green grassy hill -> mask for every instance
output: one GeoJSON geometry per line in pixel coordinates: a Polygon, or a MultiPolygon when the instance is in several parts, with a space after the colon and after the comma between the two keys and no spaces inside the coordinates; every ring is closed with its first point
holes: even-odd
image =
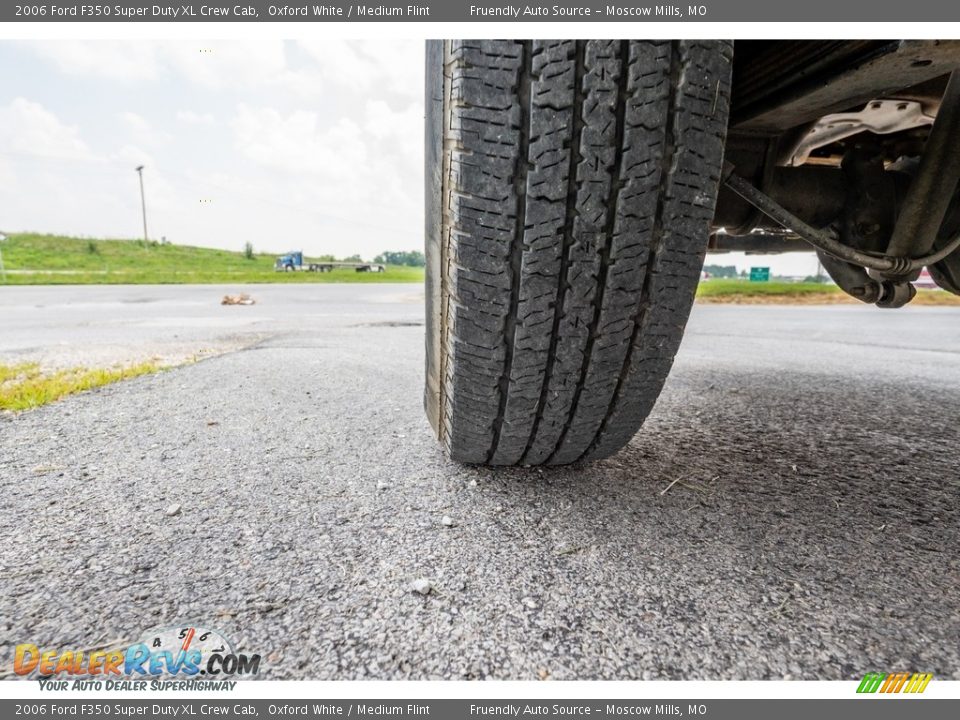
{"type": "MultiPolygon", "coordinates": [[[[338,269],[328,273],[278,272],[274,270],[275,253],[257,253],[251,260],[239,252],[130,240],[101,240],[17,232],[0,244],[0,250],[6,270],[6,285],[70,284],[140,284],[283,283],[402,282],[421,283],[424,279],[424,268],[388,265],[385,273],[359,273],[352,269],[338,269]]],[[[791,304],[856,303],[835,286],[815,283],[751,282],[740,280],[713,279],[699,285],[697,301],[707,303],[791,304]]],[[[960,297],[942,291],[920,290],[912,304],[941,305],[960,305],[960,297]]]]}
{"type": "Polygon", "coordinates": [[[361,273],[351,269],[339,269],[326,273],[296,272],[292,273],[276,272],[274,268],[275,254],[257,253],[251,260],[239,252],[130,240],[102,240],[27,233],[10,234],[0,246],[8,284],[123,284],[317,282],[423,282],[424,268],[389,265],[384,273],[361,273]]]}

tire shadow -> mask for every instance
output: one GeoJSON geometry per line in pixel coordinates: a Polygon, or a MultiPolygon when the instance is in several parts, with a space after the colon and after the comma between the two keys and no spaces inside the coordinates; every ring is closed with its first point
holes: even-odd
{"type": "MultiPolygon", "coordinates": [[[[820,375],[777,376],[727,371],[705,375],[678,367],[648,423],[623,451],[603,462],[563,468],[469,469],[481,488],[474,511],[493,519],[504,560],[511,553],[523,554],[532,569],[521,571],[523,586],[541,586],[554,612],[604,606],[605,628],[634,649],[655,644],[653,677],[856,679],[870,667],[901,667],[934,672],[939,677],[957,677],[960,660],[955,640],[960,634],[960,566],[954,549],[960,545],[960,460],[954,410],[960,406],[960,391],[820,375]]],[[[570,652],[585,651],[573,642],[570,652]]]]}

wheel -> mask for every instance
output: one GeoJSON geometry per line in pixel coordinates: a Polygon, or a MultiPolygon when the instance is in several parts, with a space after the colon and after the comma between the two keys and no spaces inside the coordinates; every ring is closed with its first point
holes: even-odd
{"type": "Polygon", "coordinates": [[[285,267],[285,271],[288,272],[290,272],[294,271],[294,266],[291,264],[287,264],[285,267]]]}
{"type": "Polygon", "coordinates": [[[679,345],[701,271],[719,183],[728,114],[732,44],[724,41],[434,41],[427,48],[426,208],[427,304],[426,411],[435,431],[452,458],[461,462],[500,465],[563,464],[606,457],[620,449],[640,427],[659,395],[679,345]]]}

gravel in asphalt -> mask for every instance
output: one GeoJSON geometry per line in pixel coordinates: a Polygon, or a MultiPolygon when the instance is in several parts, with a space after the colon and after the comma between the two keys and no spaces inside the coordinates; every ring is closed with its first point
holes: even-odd
{"type": "Polygon", "coordinates": [[[888,313],[865,307],[698,306],[666,391],[644,429],[621,454],[582,468],[502,470],[461,466],[446,459],[431,435],[421,405],[423,338],[419,288],[388,286],[243,287],[261,302],[250,308],[219,308],[220,288],[96,288],[102,312],[76,310],[92,324],[86,334],[54,313],[67,288],[3,292],[0,305],[37,304],[34,335],[15,318],[0,340],[0,354],[53,353],[65,337],[73,348],[105,342],[134,353],[183,331],[199,346],[233,336],[239,349],[182,368],[109,386],[21,415],[0,417],[0,577],[0,666],[9,664],[17,642],[69,648],[138,637],[150,627],[195,624],[221,629],[243,651],[264,655],[261,677],[275,679],[632,679],[858,679],[868,670],[911,669],[960,680],[960,532],[957,413],[960,408],[960,309],[924,308],[888,313]],[[133,309],[129,297],[155,298],[133,309]]]}

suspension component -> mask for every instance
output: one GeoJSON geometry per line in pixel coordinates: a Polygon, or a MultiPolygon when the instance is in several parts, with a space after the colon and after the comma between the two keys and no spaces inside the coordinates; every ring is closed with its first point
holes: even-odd
{"type": "Polygon", "coordinates": [[[916,292],[896,287],[912,272],[939,261],[960,247],[960,235],[954,238],[939,250],[929,255],[916,258],[889,255],[860,250],[840,242],[833,231],[814,228],[788,211],[775,201],[735,174],[733,165],[725,164],[723,181],[726,186],[784,227],[808,242],[824,255],[860,269],[862,276],[858,272],[851,276],[852,284],[837,282],[843,287],[863,287],[862,291],[850,294],[865,302],[876,303],[882,307],[898,307],[912,299],[916,292]],[[884,279],[871,281],[865,269],[877,271],[884,279]],[[864,276],[871,282],[863,281],[864,276]]]}
{"type": "MultiPolygon", "coordinates": [[[[916,174],[912,181],[885,253],[893,256],[922,255],[929,253],[934,248],[949,205],[960,180],[960,71],[954,71],[948,82],[935,120],[925,145],[916,174]]],[[[948,252],[935,260],[928,259],[922,264],[915,263],[904,273],[883,273],[889,277],[894,278],[908,276],[912,281],[924,265],[932,264],[947,256],[948,252]]]]}
{"type": "Polygon", "coordinates": [[[925,266],[939,261],[960,247],[960,235],[954,238],[938,251],[919,258],[912,258],[860,251],[839,242],[832,231],[816,229],[788,211],[771,198],[755,188],[742,178],[733,173],[733,166],[726,166],[724,182],[729,188],[787,229],[796,234],[818,249],[836,258],[874,270],[896,276],[902,276],[913,270],[919,270],[925,266]]]}

